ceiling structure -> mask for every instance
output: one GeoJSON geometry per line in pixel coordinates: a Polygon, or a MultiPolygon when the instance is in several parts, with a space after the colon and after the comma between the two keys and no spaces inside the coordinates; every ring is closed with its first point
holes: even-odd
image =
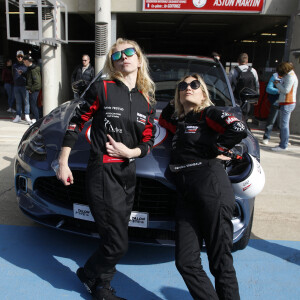
{"type": "Polygon", "coordinates": [[[229,15],[213,14],[181,14],[135,13],[133,14],[118,14],[117,18],[118,36],[123,36],[138,41],[144,48],[146,52],[159,53],[191,54],[202,55],[210,55],[212,51],[221,52],[222,56],[226,56],[226,60],[236,60],[238,54],[246,50],[251,52],[259,50],[262,46],[266,51],[267,59],[269,54],[270,42],[272,43],[272,53],[279,51],[283,54],[285,45],[288,17],[251,14],[244,15],[240,14],[229,15]]]}

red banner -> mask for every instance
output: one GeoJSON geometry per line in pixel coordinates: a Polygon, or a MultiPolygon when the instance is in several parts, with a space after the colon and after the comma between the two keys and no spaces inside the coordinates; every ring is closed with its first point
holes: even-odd
{"type": "Polygon", "coordinates": [[[191,11],[196,12],[194,11],[221,12],[261,12],[263,8],[264,0],[144,0],[143,7],[143,11],[191,11]]]}

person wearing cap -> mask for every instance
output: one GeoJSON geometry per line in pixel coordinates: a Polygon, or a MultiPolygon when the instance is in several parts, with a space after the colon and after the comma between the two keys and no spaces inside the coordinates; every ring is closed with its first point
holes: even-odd
{"type": "Polygon", "coordinates": [[[29,94],[30,103],[31,111],[34,117],[31,122],[34,123],[39,119],[39,112],[37,104],[38,95],[41,88],[41,78],[40,67],[35,64],[33,58],[29,55],[25,55],[23,58],[24,63],[27,68],[26,81],[26,90],[28,90],[29,94]]]}
{"type": "MultiPolygon", "coordinates": [[[[73,72],[71,76],[71,82],[72,84],[77,81],[82,80],[86,81],[88,84],[94,78],[95,74],[93,66],[90,63],[90,59],[89,55],[85,54],[83,55],[82,56],[82,64],[77,65],[73,72]]],[[[80,97],[80,95],[79,94],[74,92],[74,97],[75,99],[80,97]]]]}
{"type": "Polygon", "coordinates": [[[14,91],[16,102],[16,116],[13,121],[14,122],[16,123],[21,121],[22,110],[22,106],[24,102],[25,121],[26,120],[28,124],[31,124],[31,120],[29,114],[30,114],[29,95],[25,88],[26,84],[26,76],[27,68],[24,64],[23,61],[24,53],[22,50],[18,50],[16,54],[17,61],[13,66],[14,91]]]}

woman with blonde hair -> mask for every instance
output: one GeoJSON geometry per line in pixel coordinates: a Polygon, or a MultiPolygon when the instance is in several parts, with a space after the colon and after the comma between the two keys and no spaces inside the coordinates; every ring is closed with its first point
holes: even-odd
{"type": "MultiPolygon", "coordinates": [[[[140,63],[140,66],[137,73],[136,86],[139,91],[141,91],[145,98],[151,103],[155,104],[154,93],[155,95],[155,85],[151,78],[150,79],[149,70],[148,60],[142,52],[141,48],[135,41],[119,38],[116,42],[111,48],[106,57],[111,57],[116,46],[127,43],[131,44],[135,50],[135,51],[140,63]]],[[[120,70],[116,70],[113,64],[113,60],[109,59],[106,59],[105,64],[102,72],[112,79],[117,79],[123,82],[124,78],[124,74],[120,70]]]]}
{"type": "Polygon", "coordinates": [[[135,188],[135,158],[142,157],[148,154],[153,145],[155,132],[154,119],[155,114],[154,85],[149,76],[147,61],[136,42],[119,38],[110,49],[106,59],[104,72],[110,78],[94,82],[84,96],[84,101],[78,104],[71,119],[65,135],[59,160],[59,169],[56,176],[66,185],[73,184],[74,180],[72,173],[68,166],[68,159],[70,152],[78,137],[78,133],[82,130],[84,123],[93,117],[91,129],[91,150],[86,175],[86,183],[87,199],[101,239],[99,247],[87,261],[83,267],[77,270],[77,276],[92,295],[95,300],[109,300],[124,299],[116,296],[110,284],[116,271],[116,265],[126,252],[128,247],[128,224],[134,200],[135,188]]]}
{"type": "MultiPolygon", "coordinates": [[[[191,75],[188,75],[182,78],[181,82],[184,82],[189,76],[198,80],[200,84],[200,88],[202,91],[203,96],[203,100],[193,108],[194,113],[195,112],[199,112],[205,108],[206,107],[215,105],[211,102],[211,101],[209,97],[209,93],[206,85],[204,81],[199,74],[195,74],[191,75]]],[[[181,103],[180,98],[180,92],[181,92],[178,87],[175,92],[175,111],[178,116],[183,116],[184,114],[184,104],[186,103],[181,103]]]]}
{"type": "Polygon", "coordinates": [[[245,125],[232,114],[222,111],[215,107],[210,99],[208,90],[204,81],[198,74],[192,74],[181,79],[176,88],[174,103],[169,103],[163,111],[159,119],[160,124],[174,133],[171,156],[170,169],[173,173],[178,195],[176,214],[176,252],[175,256],[176,266],[183,278],[193,298],[198,300],[215,299],[240,299],[238,285],[231,252],[233,237],[233,228],[231,220],[235,204],[235,200],[231,184],[221,161],[231,159],[226,156],[231,148],[247,136],[245,125]],[[200,251],[204,240],[209,261],[210,270],[215,278],[215,289],[201,265],[200,251]]]}

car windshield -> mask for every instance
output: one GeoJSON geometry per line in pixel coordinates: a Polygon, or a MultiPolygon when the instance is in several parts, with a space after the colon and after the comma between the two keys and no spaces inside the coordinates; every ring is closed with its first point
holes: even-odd
{"type": "Polygon", "coordinates": [[[185,57],[180,58],[168,57],[154,57],[148,56],[151,76],[156,85],[156,91],[155,95],[158,103],[158,108],[164,107],[166,103],[161,102],[168,102],[174,98],[176,83],[183,77],[190,74],[197,73],[203,78],[209,91],[212,102],[217,106],[232,106],[232,104],[229,89],[225,78],[225,74],[219,64],[216,64],[214,61],[205,59],[196,59],[185,57]]]}

